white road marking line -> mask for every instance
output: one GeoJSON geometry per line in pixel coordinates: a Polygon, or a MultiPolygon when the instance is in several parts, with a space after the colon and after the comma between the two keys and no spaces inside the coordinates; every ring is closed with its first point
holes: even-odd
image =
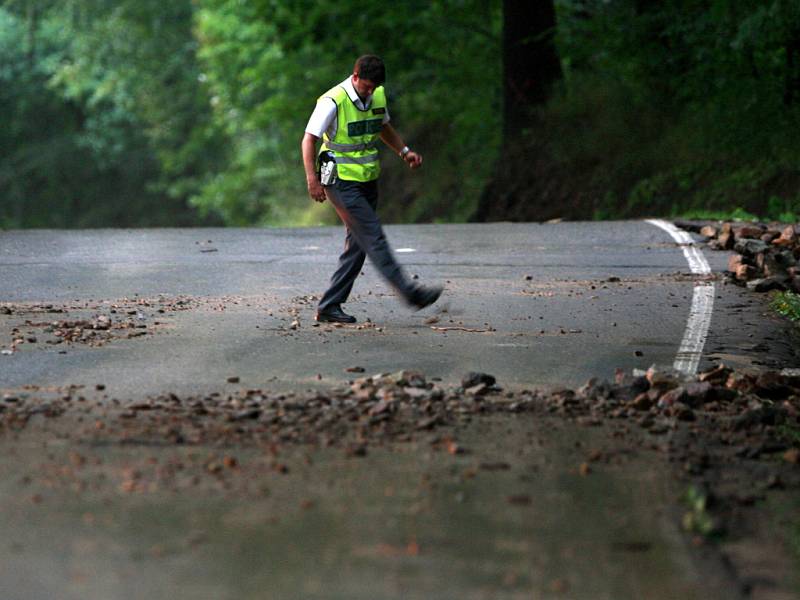
{"type": "MultiPolygon", "coordinates": [[[[678,371],[691,375],[696,373],[710,326],[715,294],[715,287],[713,282],[697,282],[694,287],[692,303],[686,329],[673,366],[678,371]]],[[[687,261],[692,272],[696,274],[709,275],[711,271],[707,261],[700,250],[694,245],[694,241],[688,233],[663,220],[652,219],[645,222],[660,228],[670,234],[682,248],[687,261]]]]}
{"type": "Polygon", "coordinates": [[[416,249],[410,248],[399,248],[394,251],[397,253],[409,253],[416,252],[416,249]]]}

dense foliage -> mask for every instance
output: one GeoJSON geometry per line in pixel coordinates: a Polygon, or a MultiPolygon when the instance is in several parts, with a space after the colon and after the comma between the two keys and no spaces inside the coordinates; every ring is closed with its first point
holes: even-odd
{"type": "Polygon", "coordinates": [[[773,219],[800,211],[800,146],[796,135],[800,121],[800,4],[795,0],[636,0],[630,1],[564,0],[557,2],[560,10],[559,42],[567,74],[564,90],[552,103],[546,117],[557,133],[552,135],[554,155],[590,180],[589,185],[596,191],[595,214],[601,216],[726,211],[739,207],[773,219]]]}
{"type": "Polygon", "coordinates": [[[755,214],[790,217],[800,210],[800,145],[795,140],[800,122],[800,4],[795,0],[556,0],[556,40],[564,77],[545,106],[532,107],[539,127],[520,136],[532,143],[512,157],[503,152],[503,94],[513,93],[514,81],[502,81],[503,12],[515,3],[498,0],[445,0],[368,4],[341,0],[334,5],[305,0],[0,0],[0,227],[223,224],[308,224],[335,220],[330,208],[307,200],[298,143],[317,96],[347,75],[357,54],[373,51],[386,59],[391,115],[403,136],[426,156],[425,171],[411,176],[393,156],[386,156],[382,215],[388,221],[465,220],[472,215],[493,172],[510,181],[523,177],[526,193],[513,196],[526,209],[515,214],[532,220],[562,210],[547,203],[542,186],[563,189],[562,197],[582,198],[567,216],[608,217],[741,208],[755,214]],[[493,171],[497,158],[510,161],[505,171],[493,171]]]}
{"type": "MultiPolygon", "coordinates": [[[[0,10],[0,108],[11,124],[0,133],[4,153],[0,160],[0,224],[19,226],[166,224],[177,217],[198,220],[186,207],[197,207],[199,214],[229,224],[314,222],[335,217],[307,200],[298,143],[317,96],[349,74],[355,57],[368,50],[382,55],[388,64],[391,111],[394,121],[410,142],[427,149],[427,177],[389,207],[389,219],[464,219],[473,208],[499,138],[498,92],[487,80],[489,69],[498,65],[499,4],[471,0],[386,4],[339,3],[335,12],[327,5],[311,1],[231,0],[74,0],[45,4],[31,0],[15,0],[0,10]]],[[[388,161],[387,182],[405,176],[398,161],[388,161]]]]}

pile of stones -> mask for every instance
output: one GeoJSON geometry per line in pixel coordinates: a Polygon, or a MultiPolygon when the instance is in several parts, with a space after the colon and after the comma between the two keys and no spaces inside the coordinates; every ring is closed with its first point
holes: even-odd
{"type": "MultiPolygon", "coordinates": [[[[632,376],[619,372],[614,383],[593,379],[576,391],[564,390],[547,399],[549,410],[573,416],[588,416],[616,419],[633,419],[646,428],[652,429],[656,423],[673,427],[676,421],[696,422],[701,418],[716,421],[715,428],[733,431],[750,430],[753,426],[774,425],[800,426],[800,374],[768,370],[747,372],[735,370],[722,363],[689,378],[675,372],[658,370],[652,367],[643,375],[632,376]]],[[[663,429],[651,432],[667,432],[663,429]]]]}
{"type": "Polygon", "coordinates": [[[787,452],[787,462],[798,458],[798,440],[780,436],[782,431],[800,431],[800,375],[775,371],[743,372],[721,364],[690,378],[675,372],[652,369],[638,376],[618,371],[613,381],[593,379],[580,388],[548,391],[503,391],[489,374],[469,373],[460,386],[445,388],[427,380],[424,375],[413,370],[356,379],[348,387],[324,393],[317,392],[277,394],[266,391],[239,389],[233,392],[181,397],[171,394],[133,402],[99,401],[93,403],[72,392],[48,399],[30,393],[0,399],[0,431],[20,430],[35,416],[60,417],[79,407],[87,428],[77,433],[84,440],[129,443],[133,440],[181,444],[208,444],[295,443],[365,449],[367,445],[409,441],[424,432],[461,425],[481,415],[504,413],[553,414],[576,420],[579,425],[617,424],[625,428],[636,427],[649,435],[662,436],[683,426],[725,438],[724,444],[743,445],[748,456],[765,450],[787,452]]]}
{"type": "Polygon", "coordinates": [[[707,237],[710,248],[721,250],[731,250],[736,253],[729,260],[728,270],[736,282],[758,292],[765,292],[773,290],[800,292],[800,224],[788,225],[726,222],[721,224],[707,224],[680,221],[675,224],[680,227],[707,237]]]}
{"type": "Polygon", "coordinates": [[[491,374],[468,373],[458,387],[445,388],[427,380],[421,372],[405,370],[396,373],[357,378],[348,387],[327,392],[275,393],[259,389],[239,389],[226,393],[186,396],[168,394],[130,402],[104,399],[92,401],[80,395],[79,389],[49,397],[41,393],[17,393],[0,396],[0,432],[26,428],[34,416],[59,417],[73,413],[87,425],[83,431],[74,430],[84,440],[129,443],[133,441],[184,444],[245,444],[266,442],[356,446],[387,441],[408,441],[418,433],[468,421],[475,414],[527,411],[542,403],[536,392],[507,393],[500,390],[491,374]]]}

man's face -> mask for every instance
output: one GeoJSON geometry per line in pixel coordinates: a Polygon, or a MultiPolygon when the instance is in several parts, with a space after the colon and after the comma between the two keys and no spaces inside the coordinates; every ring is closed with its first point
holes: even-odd
{"type": "Polygon", "coordinates": [[[355,90],[361,99],[365,99],[371,95],[378,86],[372,81],[367,79],[359,78],[357,74],[354,73],[352,77],[352,82],[355,90]]]}

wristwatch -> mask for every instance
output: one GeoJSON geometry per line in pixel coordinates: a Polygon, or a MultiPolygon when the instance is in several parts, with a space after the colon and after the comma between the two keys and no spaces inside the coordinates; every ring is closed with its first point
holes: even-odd
{"type": "Polygon", "coordinates": [[[410,149],[407,145],[403,147],[399,153],[399,156],[403,159],[405,159],[406,155],[410,152],[410,149]]]}

